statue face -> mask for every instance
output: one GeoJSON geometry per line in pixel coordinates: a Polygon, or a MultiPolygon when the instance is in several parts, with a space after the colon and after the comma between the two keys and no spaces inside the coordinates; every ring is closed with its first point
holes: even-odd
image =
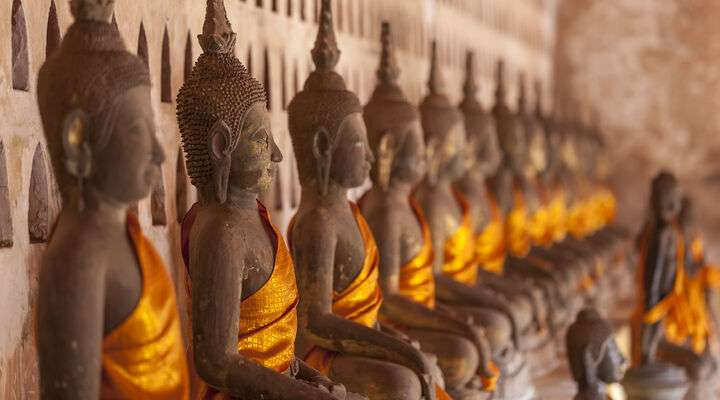
{"type": "Polygon", "coordinates": [[[434,152],[434,157],[437,157],[438,173],[438,177],[453,181],[459,179],[466,171],[469,166],[469,161],[472,160],[467,144],[465,133],[464,124],[457,122],[447,133],[447,134],[438,141],[438,147],[434,152]]]}
{"type": "Polygon", "coordinates": [[[257,102],[247,112],[238,143],[233,151],[228,182],[228,186],[259,193],[270,188],[274,175],[276,164],[282,161],[282,155],[274,139],[270,124],[270,117],[264,103],[257,102]]]}
{"type": "Polygon", "coordinates": [[[391,179],[404,183],[415,184],[419,182],[425,174],[426,169],[425,150],[426,152],[420,121],[415,121],[407,126],[403,136],[403,141],[401,145],[397,150],[394,156],[391,179]]]}
{"type": "Polygon", "coordinates": [[[625,359],[618,347],[614,339],[610,339],[607,344],[605,353],[597,368],[597,377],[602,381],[608,384],[620,382],[619,381],[623,378],[624,372],[625,359]]]}
{"type": "Polygon", "coordinates": [[[336,135],[337,142],[332,157],[332,163],[330,169],[330,178],[339,185],[344,188],[354,188],[363,184],[368,177],[372,162],[374,162],[373,154],[369,146],[365,124],[360,113],[354,113],[347,116],[343,121],[336,135]]]}
{"type": "Polygon", "coordinates": [[[133,203],[146,197],[159,177],[161,164],[164,160],[164,153],[155,134],[155,124],[151,98],[150,86],[139,86],[129,90],[118,98],[116,118],[106,145],[93,155],[93,168],[88,184],[110,199],[127,204],[133,203]]]}

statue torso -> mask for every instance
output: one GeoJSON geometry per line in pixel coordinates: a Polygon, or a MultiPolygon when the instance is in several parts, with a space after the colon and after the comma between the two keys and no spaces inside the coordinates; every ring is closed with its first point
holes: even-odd
{"type": "Polygon", "coordinates": [[[387,225],[388,222],[402,227],[399,237],[400,262],[404,265],[409,262],[418,255],[424,245],[422,228],[414,211],[411,206],[409,201],[393,204],[388,203],[374,199],[368,199],[368,201],[363,203],[363,213],[369,225],[375,230],[387,225]]]}
{"type": "Polygon", "coordinates": [[[446,240],[454,234],[461,225],[463,216],[462,208],[458,203],[449,186],[447,188],[423,186],[418,194],[418,198],[428,218],[431,229],[435,232],[439,232],[446,240]]]}

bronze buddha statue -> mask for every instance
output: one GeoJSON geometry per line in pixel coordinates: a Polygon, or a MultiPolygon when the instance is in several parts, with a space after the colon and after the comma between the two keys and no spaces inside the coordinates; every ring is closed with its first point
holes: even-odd
{"type": "Polygon", "coordinates": [[[177,97],[177,113],[189,175],[199,194],[199,201],[187,212],[182,225],[183,254],[188,271],[188,296],[191,300],[192,350],[195,369],[202,380],[199,395],[221,398],[312,399],[345,399],[347,394],[343,386],[334,383],[295,357],[298,293],[291,255],[279,230],[272,222],[266,207],[258,201],[258,194],[271,186],[275,167],[283,158],[274,140],[264,87],[254,79],[234,54],[236,36],[228,20],[223,0],[208,0],[203,31],[198,38],[203,51],[177,97]]]}
{"type": "Polygon", "coordinates": [[[585,308],[579,312],[575,321],[568,329],[566,337],[566,351],[571,373],[577,385],[577,393],[573,400],[612,400],[606,392],[605,385],[619,382],[623,378],[625,360],[615,340],[612,327],[594,308],[585,308]]]}
{"type": "Polygon", "coordinates": [[[367,178],[374,159],[369,147],[361,105],[356,95],[347,89],[344,80],[335,70],[340,55],[335,37],[329,0],[322,0],[318,35],[311,54],[316,68],[309,76],[302,90],[292,100],[288,109],[290,134],[296,158],[302,193],[298,210],[290,224],[288,236],[296,268],[300,298],[298,309],[299,328],[296,351],[306,362],[353,391],[366,394],[371,399],[434,399],[448,396],[436,384],[440,381],[432,375],[436,368],[428,357],[410,343],[378,329],[378,312],[383,301],[378,279],[379,271],[378,250],[371,231],[357,206],[347,200],[348,190],[361,185],[367,178]]]}
{"type": "Polygon", "coordinates": [[[69,7],[75,20],[66,33],[59,48],[46,60],[39,73],[37,95],[43,129],[62,200],[62,207],[43,257],[39,280],[37,332],[41,398],[104,399],[131,398],[156,399],[189,399],[188,371],[173,283],[160,256],[142,232],[136,216],[125,213],[129,205],[147,196],[158,177],[164,154],[155,134],[149,71],[141,60],[127,51],[118,30],[110,22],[114,1],[72,0],[69,7]]]}
{"type": "Polygon", "coordinates": [[[380,65],[377,72],[378,83],[369,102],[364,109],[364,118],[368,131],[368,139],[375,158],[370,175],[375,185],[362,199],[360,205],[378,244],[380,259],[380,282],[384,297],[380,313],[381,321],[397,328],[419,342],[423,350],[437,355],[449,393],[454,399],[477,398],[476,381],[479,374],[487,389],[493,389],[496,372],[492,372],[492,355],[483,333],[464,320],[450,313],[436,302],[433,251],[430,229],[421,208],[411,196],[413,189],[425,173],[425,148],[418,109],[408,101],[398,83],[399,69],[396,63],[389,22],[382,22],[382,47],[380,65]]]}

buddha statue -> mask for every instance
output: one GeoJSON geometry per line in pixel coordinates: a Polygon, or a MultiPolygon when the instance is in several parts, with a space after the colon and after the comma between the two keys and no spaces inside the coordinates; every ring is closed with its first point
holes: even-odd
{"type": "Polygon", "coordinates": [[[575,321],[568,329],[566,337],[567,357],[572,375],[577,385],[577,393],[573,400],[612,400],[606,391],[606,385],[619,382],[623,377],[625,360],[614,338],[612,326],[593,308],[586,308],[579,312],[575,321]]]}
{"type": "Polygon", "coordinates": [[[126,213],[128,205],[149,195],[165,156],[155,134],[149,72],[141,60],[127,51],[119,32],[110,22],[114,1],[74,0],[69,3],[74,20],[64,37],[61,45],[40,68],[37,86],[38,105],[54,173],[62,199],[62,207],[43,257],[39,280],[37,339],[42,399],[189,399],[189,379],[174,286],[162,259],[142,231],[136,216],[126,213]]]}
{"type": "Polygon", "coordinates": [[[367,128],[370,147],[375,156],[370,175],[374,186],[360,201],[361,208],[376,239],[380,255],[379,280],[384,297],[380,313],[381,321],[397,328],[419,342],[423,350],[436,354],[449,392],[454,399],[473,398],[473,378],[484,378],[485,388],[492,389],[497,373],[493,368],[489,346],[481,331],[436,304],[432,240],[429,226],[419,205],[411,196],[412,190],[425,173],[425,148],[418,109],[408,101],[398,83],[399,69],[396,63],[389,22],[383,22],[381,38],[382,46],[380,65],[377,72],[378,83],[369,102],[364,109],[364,118],[367,128]]]}
{"type": "Polygon", "coordinates": [[[288,247],[264,205],[258,201],[258,194],[271,186],[275,166],[283,158],[274,140],[263,86],[252,77],[233,52],[236,38],[228,20],[223,0],[208,0],[203,32],[198,38],[203,51],[177,97],[177,114],[189,175],[199,194],[199,202],[194,204],[183,219],[182,228],[183,254],[188,271],[188,288],[191,301],[192,349],[195,369],[202,381],[199,395],[203,398],[326,399],[345,399],[347,393],[342,385],[336,384],[295,357],[298,294],[293,263],[288,247]]]}
{"type": "Polygon", "coordinates": [[[302,192],[299,207],[289,226],[288,238],[296,268],[298,289],[301,294],[298,307],[299,330],[296,342],[296,351],[307,363],[354,392],[362,393],[373,399],[388,399],[430,400],[448,398],[441,386],[441,379],[433,374],[435,367],[431,360],[410,342],[379,329],[378,314],[382,304],[378,250],[374,237],[358,206],[347,200],[348,190],[362,184],[367,178],[374,159],[370,150],[362,114],[363,109],[356,95],[347,89],[344,80],[335,70],[340,55],[333,28],[330,0],[322,0],[318,35],[311,54],[316,68],[309,76],[302,90],[292,100],[289,106],[289,129],[296,158],[302,192]]]}
{"type": "Polygon", "coordinates": [[[464,96],[459,106],[462,113],[468,142],[467,149],[468,168],[461,178],[453,184],[457,194],[467,201],[473,227],[473,234],[475,238],[475,256],[471,261],[476,264],[475,285],[489,288],[508,300],[518,325],[514,332],[519,348],[525,349],[523,339],[534,334],[537,305],[532,295],[533,289],[503,275],[503,267],[506,255],[504,236],[504,218],[493,192],[486,189],[486,179],[496,173],[501,157],[498,147],[494,121],[489,113],[485,111],[476,97],[478,87],[475,79],[474,54],[469,52],[466,57],[466,74],[463,88],[464,96]]]}
{"type": "Polygon", "coordinates": [[[468,153],[462,112],[453,105],[442,91],[442,81],[437,60],[437,46],[432,43],[430,77],[428,83],[429,93],[420,106],[421,120],[426,146],[428,171],[413,194],[426,217],[430,230],[433,249],[443,249],[435,251],[433,264],[435,273],[436,294],[439,301],[459,315],[472,318],[476,324],[484,328],[493,353],[493,359],[502,372],[504,382],[523,382],[524,389],[531,389],[525,380],[524,358],[518,353],[519,341],[518,319],[511,307],[511,303],[499,292],[489,287],[477,284],[479,264],[475,260],[476,243],[474,226],[469,203],[460,192],[454,190],[453,184],[466,173],[471,158],[468,153]]]}

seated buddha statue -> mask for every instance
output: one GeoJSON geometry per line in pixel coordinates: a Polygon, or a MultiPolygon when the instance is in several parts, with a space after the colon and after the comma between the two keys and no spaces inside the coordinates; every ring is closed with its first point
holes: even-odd
{"type": "Polygon", "coordinates": [[[136,216],[125,212],[129,205],[147,196],[156,180],[165,155],[155,135],[149,71],[141,60],[127,51],[118,30],[110,23],[114,2],[74,0],[70,4],[74,21],[65,34],[60,47],[41,67],[37,85],[38,104],[47,145],[62,201],[62,207],[43,258],[39,279],[37,339],[40,374],[40,399],[189,399],[189,379],[174,286],[161,257],[143,233],[136,216]]]}
{"type": "Polygon", "coordinates": [[[571,373],[577,385],[577,393],[573,400],[613,400],[606,392],[606,385],[619,382],[623,378],[625,360],[615,340],[612,326],[593,308],[586,308],[579,312],[576,319],[568,329],[566,337],[566,351],[571,373]]]}
{"type": "Polygon", "coordinates": [[[377,72],[378,83],[368,104],[364,107],[364,118],[367,128],[370,147],[375,156],[370,175],[374,186],[361,200],[360,205],[377,242],[380,257],[379,280],[384,297],[380,313],[381,321],[397,328],[419,342],[423,350],[436,354],[449,392],[454,399],[468,398],[464,393],[473,391],[471,381],[479,376],[485,379],[485,387],[491,390],[496,378],[488,345],[481,332],[466,321],[436,306],[435,283],[433,268],[433,251],[430,230],[421,208],[411,196],[412,190],[425,173],[425,148],[418,109],[408,101],[398,83],[399,69],[395,58],[389,23],[383,21],[381,38],[382,46],[380,65],[377,72]]]}
{"type": "Polygon", "coordinates": [[[428,83],[429,93],[420,106],[421,120],[426,146],[427,160],[427,173],[412,195],[418,201],[425,216],[430,230],[433,249],[441,249],[434,252],[433,268],[435,272],[436,296],[442,305],[461,315],[472,318],[476,324],[484,328],[493,353],[493,359],[507,379],[523,371],[524,360],[516,348],[517,319],[509,301],[495,290],[488,287],[476,284],[478,265],[474,260],[476,247],[474,227],[468,202],[460,193],[454,190],[453,183],[463,176],[467,168],[469,158],[466,149],[466,139],[462,115],[442,91],[442,82],[437,61],[437,46],[433,43],[431,53],[430,77],[428,83]]]}
{"type": "Polygon", "coordinates": [[[475,264],[475,285],[487,287],[508,299],[517,323],[516,332],[518,343],[534,330],[534,321],[536,310],[536,304],[531,294],[532,288],[525,286],[503,275],[503,267],[506,255],[504,236],[504,218],[493,193],[486,188],[486,178],[496,172],[501,158],[498,146],[494,120],[490,114],[486,112],[476,98],[478,88],[475,78],[474,53],[468,53],[466,60],[466,73],[464,85],[464,96],[459,106],[462,113],[468,142],[467,149],[468,168],[461,178],[453,184],[457,195],[467,200],[473,228],[473,234],[475,238],[474,255],[470,262],[475,264]]]}
{"type": "Polygon", "coordinates": [[[236,37],[227,18],[223,0],[208,0],[203,32],[198,38],[203,51],[177,97],[177,114],[188,171],[193,185],[198,189],[199,201],[187,213],[182,222],[183,255],[188,271],[188,296],[191,300],[192,352],[195,370],[201,380],[198,398],[227,399],[235,398],[292,399],[346,399],[344,386],[334,383],[295,357],[298,295],[292,258],[283,238],[263,204],[258,201],[258,193],[271,186],[274,167],[283,158],[274,140],[263,86],[252,77],[233,52],[236,37]]]}
{"type": "Polygon", "coordinates": [[[302,192],[299,207],[289,226],[288,238],[296,269],[299,294],[297,353],[308,364],[354,392],[362,393],[373,399],[406,399],[411,400],[448,398],[433,372],[435,367],[431,360],[410,342],[379,329],[378,314],[383,298],[379,281],[379,254],[373,235],[358,206],[347,199],[348,190],[361,185],[367,178],[374,159],[369,147],[361,105],[356,95],[347,89],[344,80],[335,70],[340,55],[333,28],[330,0],[322,0],[319,31],[311,54],[316,68],[309,76],[302,90],[292,100],[288,109],[290,134],[296,158],[302,192]]]}

